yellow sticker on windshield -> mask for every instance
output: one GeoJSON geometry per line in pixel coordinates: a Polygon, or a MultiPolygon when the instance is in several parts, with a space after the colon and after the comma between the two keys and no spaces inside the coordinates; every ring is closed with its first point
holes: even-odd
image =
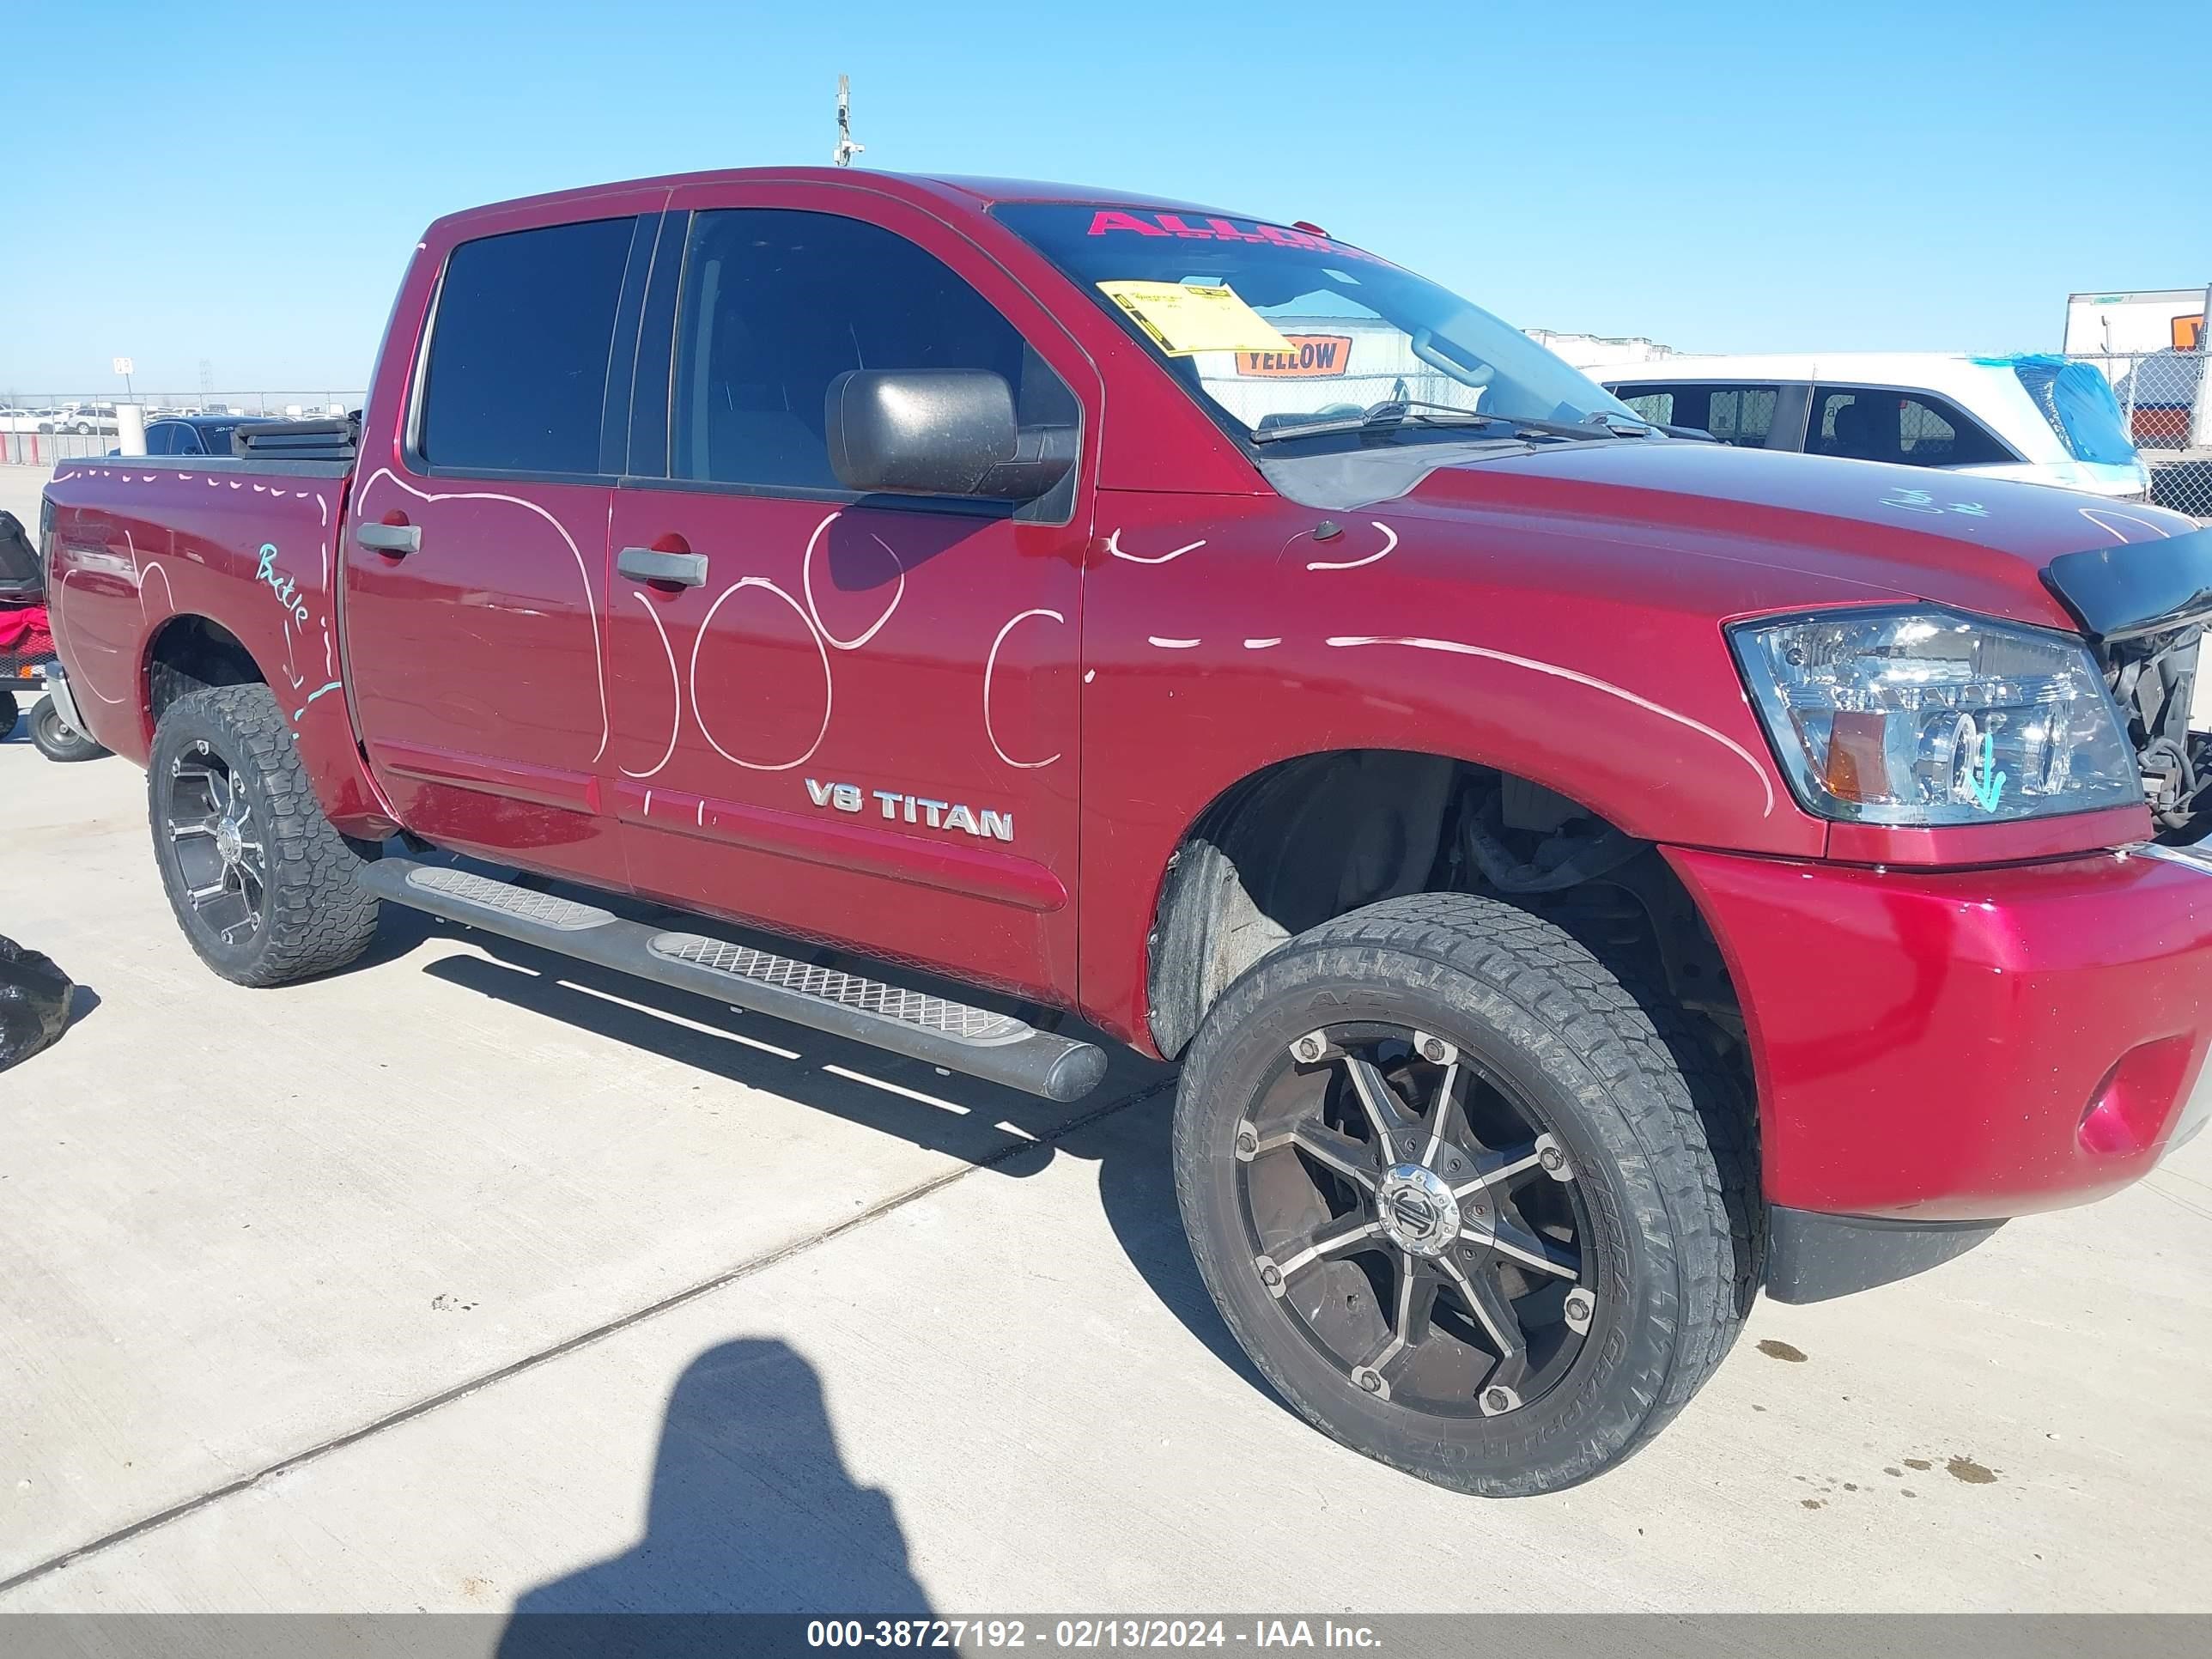
{"type": "Polygon", "coordinates": [[[1098,283],[1098,289],[1133,319],[1171,356],[1209,351],[1293,352],[1290,341],[1228,287],[1125,280],[1098,283]]]}

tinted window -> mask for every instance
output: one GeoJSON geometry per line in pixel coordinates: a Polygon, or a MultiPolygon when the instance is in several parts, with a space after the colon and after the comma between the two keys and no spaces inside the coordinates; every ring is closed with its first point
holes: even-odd
{"type": "Polygon", "coordinates": [[[149,426],[145,431],[146,452],[149,455],[169,455],[178,453],[175,443],[177,434],[183,429],[177,422],[158,422],[149,426]]]}
{"type": "Polygon", "coordinates": [[[1808,453],[1915,465],[1947,466],[2005,464],[2018,459],[1987,430],[1943,398],[1894,388],[1823,388],[1815,389],[1813,422],[1806,446],[1808,453]]]}
{"type": "Polygon", "coordinates": [[[420,453],[432,465],[447,468],[574,474],[599,472],[601,430],[614,329],[635,222],[625,217],[524,231],[461,244],[450,255],[438,297],[420,430],[420,453]]]}
{"type": "Polygon", "coordinates": [[[846,370],[984,369],[1003,375],[1014,391],[1018,420],[1025,425],[1074,425],[1077,406],[1065,386],[993,305],[933,256],[881,227],[826,214],[734,209],[696,215],[686,252],[672,410],[672,475],[682,478],[839,493],[825,441],[825,405],[830,382],[846,370]]]}
{"type": "Polygon", "coordinates": [[[1625,384],[1616,387],[1616,394],[1644,419],[1705,430],[1723,442],[1747,447],[1765,447],[1772,426],[1779,389],[1775,385],[1751,386],[1678,384],[1664,386],[1625,384]]]}

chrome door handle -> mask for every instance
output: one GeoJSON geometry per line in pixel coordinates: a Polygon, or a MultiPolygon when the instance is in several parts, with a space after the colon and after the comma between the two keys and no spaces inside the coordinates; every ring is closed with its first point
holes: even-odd
{"type": "Polygon", "coordinates": [[[401,557],[419,551],[421,542],[421,531],[418,526],[373,523],[360,526],[356,532],[356,540],[362,548],[401,557]]]}
{"type": "Polygon", "coordinates": [[[634,580],[690,587],[702,586],[707,580],[709,562],[704,555],[694,553],[668,553],[641,547],[625,547],[619,550],[617,567],[619,574],[634,580]]]}

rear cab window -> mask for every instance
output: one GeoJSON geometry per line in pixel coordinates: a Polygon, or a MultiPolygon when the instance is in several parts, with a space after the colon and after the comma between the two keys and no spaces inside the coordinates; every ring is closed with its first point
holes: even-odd
{"type": "Polygon", "coordinates": [[[1805,447],[1809,453],[1919,466],[1947,467],[2008,465],[2021,459],[2008,447],[1954,404],[1928,392],[1897,387],[1839,386],[1826,385],[1815,387],[1812,422],[1805,447]]]}
{"type": "Polygon", "coordinates": [[[449,254],[436,299],[414,446],[418,459],[436,471],[587,477],[604,474],[603,446],[618,314],[638,222],[627,216],[516,231],[460,243],[449,254]]]}

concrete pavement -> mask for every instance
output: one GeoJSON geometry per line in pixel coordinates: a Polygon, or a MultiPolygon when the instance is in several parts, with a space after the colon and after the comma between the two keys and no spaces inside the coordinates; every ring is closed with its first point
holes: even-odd
{"type": "Polygon", "coordinates": [[[1273,1402],[1211,1312],[1179,1236],[1164,1152],[1172,1073],[1125,1055],[1094,1100],[1063,1109],[409,916],[392,916],[368,964],[313,985],[254,994],[208,975],[171,922],[147,849],[141,777],[121,761],[52,766],[19,738],[0,745],[0,931],[51,953],[99,999],[58,1045],[0,1082],[0,1611],[477,1609],[595,1606],[1068,1610],[2212,1609],[2212,1427],[2202,1383],[2212,1351],[2212,1139],[2185,1151],[2141,1187],[2094,1208],[2021,1224],[1936,1274],[1851,1300],[1802,1310],[1763,1304],[1722,1374],[1657,1443],[1615,1474],[1559,1498],[1494,1504],[1431,1490],[1334,1446],[1273,1402]]]}

